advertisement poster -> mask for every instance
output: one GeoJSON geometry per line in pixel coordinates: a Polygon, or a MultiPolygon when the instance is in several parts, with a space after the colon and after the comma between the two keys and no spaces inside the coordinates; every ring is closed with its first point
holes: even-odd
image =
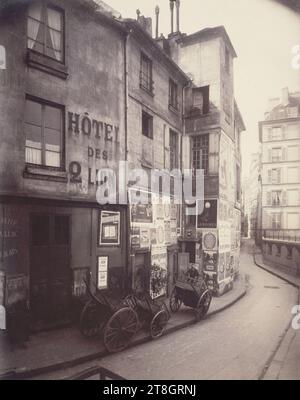
{"type": "Polygon", "coordinates": [[[146,228],[140,228],[140,248],[143,249],[149,249],[150,247],[150,230],[146,228]]]}
{"type": "Polygon", "coordinates": [[[131,189],[129,192],[130,209],[131,217],[131,222],[141,224],[153,224],[153,208],[151,194],[147,192],[136,189],[131,189]]]}
{"type": "Polygon", "coordinates": [[[100,245],[119,245],[120,243],[120,212],[101,211],[100,232],[100,245]]]}
{"type": "Polygon", "coordinates": [[[4,299],[5,283],[5,276],[3,272],[0,272],[0,306],[3,306],[4,304],[4,299]]]}
{"type": "Polygon", "coordinates": [[[222,253],[230,252],[231,250],[231,228],[230,223],[223,222],[220,224],[219,231],[219,252],[222,253]]]}
{"type": "Polygon", "coordinates": [[[164,233],[165,228],[164,221],[160,220],[157,220],[155,224],[156,230],[156,237],[157,245],[163,245],[165,242],[165,231],[164,233]]]}
{"type": "Polygon", "coordinates": [[[97,286],[99,290],[107,289],[108,287],[108,256],[102,256],[98,257],[98,279],[97,286]]]}
{"type": "Polygon", "coordinates": [[[203,203],[198,201],[197,204],[197,216],[198,214],[197,223],[197,228],[216,228],[217,226],[217,204],[218,204],[217,200],[206,200],[204,204],[204,208],[202,213],[200,214],[199,206],[200,207],[202,203],[202,207],[203,207],[203,203]]]}
{"type": "Polygon", "coordinates": [[[16,303],[26,301],[26,300],[28,296],[28,277],[24,275],[18,275],[20,276],[10,277],[6,277],[6,293],[5,291],[6,299],[6,307],[8,307],[16,303]]]}
{"type": "Polygon", "coordinates": [[[218,249],[217,230],[210,230],[208,231],[203,231],[202,242],[202,247],[204,251],[209,251],[209,252],[213,251],[217,251],[218,249]]]}
{"type": "Polygon", "coordinates": [[[165,238],[165,243],[167,244],[171,244],[171,226],[170,221],[166,221],[164,222],[165,238]]]}
{"type": "Polygon", "coordinates": [[[140,247],[140,228],[134,227],[131,230],[131,248],[134,249],[139,249],[140,247]]]}
{"type": "Polygon", "coordinates": [[[217,272],[218,264],[218,254],[214,252],[204,252],[204,271],[213,272],[217,272]]]}
{"type": "Polygon", "coordinates": [[[151,259],[151,265],[150,288],[150,294],[153,299],[160,297],[166,294],[167,284],[167,251],[165,247],[161,246],[152,246],[151,259]]]}

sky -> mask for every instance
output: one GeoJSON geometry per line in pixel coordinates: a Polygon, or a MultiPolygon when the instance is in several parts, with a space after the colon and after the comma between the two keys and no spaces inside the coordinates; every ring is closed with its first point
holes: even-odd
{"type": "MultiPolygon", "coordinates": [[[[289,87],[290,92],[300,91],[300,70],[292,69],[292,48],[300,43],[300,15],[272,0],[181,0],[181,32],[189,34],[204,28],[213,26],[224,25],[239,57],[235,60],[235,96],[242,114],[247,130],[242,137],[243,176],[249,175],[250,154],[259,150],[258,131],[258,121],[262,120],[268,105],[268,98],[280,97],[282,88],[289,87]]],[[[169,0],[106,0],[106,3],[121,13],[123,18],[136,18],[136,10],[140,9],[142,15],[153,17],[153,30],[154,32],[155,10],[157,4],[160,8],[160,23],[159,32],[167,35],[170,31],[170,21],[169,0]]]]}

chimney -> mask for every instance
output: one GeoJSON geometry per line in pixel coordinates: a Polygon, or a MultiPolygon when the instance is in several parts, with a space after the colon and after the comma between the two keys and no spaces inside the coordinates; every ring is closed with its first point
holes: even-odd
{"type": "Polygon", "coordinates": [[[177,22],[177,33],[181,32],[180,31],[180,0],[176,0],[176,6],[177,22]]]}
{"type": "Polygon", "coordinates": [[[170,0],[170,4],[171,16],[171,34],[175,33],[174,32],[174,1],[176,0],[170,0]]]}
{"type": "Polygon", "coordinates": [[[159,13],[160,11],[159,6],[156,6],[155,10],[156,18],[156,33],[155,38],[158,39],[159,35],[159,13]]]}
{"type": "Polygon", "coordinates": [[[282,95],[281,102],[283,106],[287,106],[289,103],[289,91],[288,87],[282,89],[282,95]]]}
{"type": "Polygon", "coordinates": [[[145,31],[152,37],[152,20],[151,18],[147,18],[141,14],[140,10],[139,9],[136,11],[137,15],[137,20],[138,22],[145,31]]]}

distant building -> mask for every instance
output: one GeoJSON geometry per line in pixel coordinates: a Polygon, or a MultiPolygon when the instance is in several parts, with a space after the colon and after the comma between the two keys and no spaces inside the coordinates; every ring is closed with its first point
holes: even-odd
{"type": "Polygon", "coordinates": [[[259,123],[260,141],[262,145],[262,207],[263,251],[265,260],[286,268],[293,273],[300,274],[300,162],[300,93],[290,93],[286,87],[282,92],[281,99],[271,99],[269,111],[265,115],[265,120],[259,123]]]}

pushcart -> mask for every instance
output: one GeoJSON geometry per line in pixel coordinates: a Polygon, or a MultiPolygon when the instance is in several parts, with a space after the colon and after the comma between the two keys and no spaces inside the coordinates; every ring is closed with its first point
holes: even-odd
{"type": "Polygon", "coordinates": [[[186,306],[194,309],[196,321],[200,321],[207,313],[209,309],[211,303],[212,297],[211,293],[206,284],[204,280],[200,278],[195,279],[186,277],[180,280],[176,281],[175,286],[171,295],[170,300],[170,308],[173,313],[178,312],[183,303],[186,306]]]}

